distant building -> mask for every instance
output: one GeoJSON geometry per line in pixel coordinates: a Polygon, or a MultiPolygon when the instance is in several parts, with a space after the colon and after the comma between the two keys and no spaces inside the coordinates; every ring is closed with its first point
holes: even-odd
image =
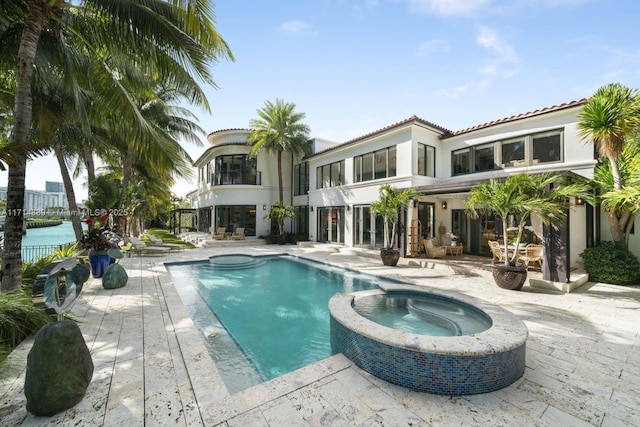
{"type": "MultiPolygon", "coordinates": [[[[33,190],[25,190],[24,209],[26,211],[30,211],[43,210],[49,208],[56,208],[60,207],[65,208],[69,207],[63,183],[61,182],[53,182],[47,181],[45,184],[45,191],[33,190]]],[[[7,200],[7,187],[0,187],[0,200],[7,200]]]]}

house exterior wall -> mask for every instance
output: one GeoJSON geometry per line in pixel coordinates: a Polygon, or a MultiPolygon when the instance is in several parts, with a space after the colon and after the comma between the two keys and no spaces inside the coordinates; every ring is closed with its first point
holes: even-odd
{"type": "MultiPolygon", "coordinates": [[[[269,234],[271,230],[271,222],[264,219],[272,203],[279,199],[279,193],[277,155],[263,150],[257,156],[256,168],[260,176],[260,185],[215,185],[211,182],[207,182],[205,175],[208,163],[213,172],[215,158],[222,155],[249,154],[251,147],[245,144],[249,135],[249,130],[232,130],[230,131],[223,131],[219,134],[214,133],[209,135],[209,141],[212,146],[194,163],[198,168],[198,188],[195,203],[196,208],[210,208],[215,211],[216,206],[256,206],[256,236],[269,234]]],[[[285,203],[291,203],[291,184],[292,164],[291,153],[282,153],[283,191],[285,203]]],[[[215,216],[212,215],[212,226],[215,226],[215,216]]]]}
{"type": "MultiPolygon", "coordinates": [[[[493,178],[501,178],[515,173],[570,172],[590,178],[597,163],[593,145],[579,136],[577,129],[580,101],[566,107],[549,109],[501,120],[471,129],[452,133],[415,117],[339,145],[326,140],[314,139],[312,143],[314,153],[302,160],[308,163],[309,179],[309,193],[292,197],[293,169],[294,161],[288,153],[283,156],[283,175],[285,187],[285,202],[300,207],[309,206],[309,240],[320,241],[325,218],[320,218],[319,210],[332,212],[343,228],[339,243],[354,247],[355,211],[367,207],[378,198],[380,185],[389,184],[400,189],[415,188],[419,190],[419,203],[434,204],[430,235],[439,238],[438,229],[452,230],[452,210],[463,211],[468,192],[475,184],[493,178]],[[560,161],[544,163],[531,162],[526,166],[512,166],[485,171],[453,175],[452,153],[457,150],[555,130],[562,130],[562,148],[560,161]],[[354,158],[392,146],[396,147],[396,176],[354,183],[354,158]],[[326,188],[317,188],[316,168],[344,160],[344,180],[342,185],[326,188]],[[435,176],[418,175],[418,148],[420,143],[435,148],[435,176]]],[[[200,179],[196,200],[199,207],[225,204],[256,204],[258,213],[257,224],[258,235],[270,233],[270,223],[261,219],[268,211],[262,212],[262,204],[267,209],[278,196],[277,167],[276,156],[265,152],[259,154],[257,168],[262,174],[262,184],[257,186],[213,186],[200,179]]],[[[573,204],[568,212],[570,267],[579,267],[581,262],[579,255],[587,246],[587,222],[586,207],[573,204]]],[[[213,145],[196,163],[200,169],[217,156],[224,154],[248,153],[249,147],[232,143],[245,142],[248,130],[215,132],[210,140],[213,145]]],[[[601,240],[611,240],[606,215],[601,215],[599,224],[594,225],[599,228],[601,240]]],[[[412,219],[418,216],[413,203],[407,208],[408,218],[404,235],[408,235],[412,219]]],[[[630,248],[636,254],[640,253],[640,232],[631,235],[630,248]]],[[[535,216],[532,220],[533,229],[542,236],[542,223],[535,216]]]]}

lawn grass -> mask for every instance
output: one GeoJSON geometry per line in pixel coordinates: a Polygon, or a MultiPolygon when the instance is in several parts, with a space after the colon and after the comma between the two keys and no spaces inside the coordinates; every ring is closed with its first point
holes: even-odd
{"type": "Polygon", "coordinates": [[[186,249],[192,249],[196,247],[192,244],[179,239],[168,231],[161,229],[153,228],[145,230],[147,233],[152,234],[156,237],[160,239],[165,243],[177,244],[181,244],[186,249]]]}

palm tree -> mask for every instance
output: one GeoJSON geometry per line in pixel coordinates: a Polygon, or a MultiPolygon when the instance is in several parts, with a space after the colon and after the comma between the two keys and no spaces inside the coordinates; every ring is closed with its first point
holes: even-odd
{"type": "Polygon", "coordinates": [[[628,249],[629,240],[635,217],[640,211],[640,135],[634,139],[626,143],[616,161],[619,171],[620,189],[615,189],[611,165],[611,161],[606,161],[596,167],[593,182],[598,190],[598,200],[608,218],[613,241],[619,248],[628,249]]]}
{"type": "Polygon", "coordinates": [[[400,209],[406,207],[411,200],[417,195],[416,191],[410,188],[401,191],[398,189],[388,184],[380,186],[379,193],[379,199],[370,205],[371,211],[374,214],[382,217],[384,226],[384,249],[391,249],[395,241],[396,227],[399,217],[399,213],[400,209]]]}
{"type": "Polygon", "coordinates": [[[640,129],[640,97],[638,91],[615,83],[600,87],[585,104],[578,115],[579,119],[578,127],[579,133],[583,138],[591,137],[592,141],[597,145],[602,156],[608,158],[611,164],[611,171],[613,175],[614,189],[620,189],[620,173],[616,160],[621,153],[625,144],[631,137],[635,137],[640,129]]]}
{"type": "MultiPolygon", "coordinates": [[[[111,0],[29,0],[5,0],[3,4],[3,14],[0,24],[3,55],[11,55],[4,42],[15,34],[20,34],[16,49],[17,55],[16,84],[11,145],[29,145],[32,117],[31,84],[41,35],[54,36],[58,47],[63,50],[69,40],[77,43],[103,65],[97,76],[111,83],[111,89],[107,94],[105,108],[130,112],[123,116],[137,132],[148,132],[149,128],[131,101],[128,91],[122,80],[124,76],[123,72],[112,66],[111,59],[119,55],[128,55],[130,62],[136,64],[144,72],[155,72],[191,88],[190,101],[207,105],[204,94],[190,73],[206,83],[213,84],[208,62],[222,58],[234,59],[226,44],[214,28],[212,11],[208,1],[180,2],[169,3],[159,0],[133,1],[111,0]]],[[[21,233],[23,216],[26,161],[26,154],[16,157],[9,170],[7,190],[7,211],[5,239],[2,261],[2,292],[19,288],[21,283],[21,233]]],[[[73,86],[73,63],[67,62],[61,66],[73,86]]],[[[52,45],[41,46],[41,52],[46,52],[52,45]]]]}
{"type": "Polygon", "coordinates": [[[504,181],[493,178],[472,188],[469,198],[465,202],[466,210],[472,218],[477,218],[482,215],[495,214],[502,220],[504,253],[509,254],[507,232],[510,215],[518,222],[515,249],[511,258],[505,256],[504,265],[515,265],[517,257],[519,243],[525,226],[530,217],[535,214],[545,224],[558,228],[565,223],[569,204],[569,196],[580,197],[587,201],[592,202],[588,186],[580,182],[567,184],[567,178],[558,174],[546,174],[530,175],[525,172],[507,177],[504,181]]]}
{"type": "MultiPolygon", "coordinates": [[[[603,167],[599,166],[600,173],[607,171],[613,179],[610,186],[604,185],[607,180],[601,174],[596,183],[603,190],[616,193],[623,192],[626,183],[624,177],[621,173],[620,158],[631,138],[635,138],[640,131],[640,96],[637,90],[630,89],[619,84],[609,84],[598,89],[594,94],[585,104],[579,115],[578,129],[581,136],[585,138],[589,138],[597,145],[602,156],[609,160],[603,167]]],[[[607,204],[603,203],[604,212],[608,219],[613,240],[619,248],[628,249],[628,235],[634,221],[635,213],[627,208],[633,205],[622,203],[607,204]]]]}
{"type": "Polygon", "coordinates": [[[305,114],[295,112],[295,103],[286,103],[280,99],[276,99],[275,103],[266,100],[264,107],[257,111],[259,119],[251,119],[249,126],[252,131],[248,139],[248,144],[252,145],[250,156],[255,157],[264,149],[271,153],[277,152],[279,195],[279,203],[284,205],[282,167],[282,152],[288,152],[300,157],[309,151],[309,137],[310,127],[300,121],[305,118],[305,114]]]}

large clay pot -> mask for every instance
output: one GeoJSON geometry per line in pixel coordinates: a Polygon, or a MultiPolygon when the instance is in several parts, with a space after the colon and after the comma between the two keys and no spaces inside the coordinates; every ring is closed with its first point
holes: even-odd
{"type": "Polygon", "coordinates": [[[524,284],[527,277],[527,266],[524,264],[518,264],[514,266],[502,264],[503,263],[494,263],[492,266],[494,280],[500,288],[511,290],[520,290],[524,284]]]}
{"type": "Polygon", "coordinates": [[[383,248],[380,252],[380,256],[382,261],[385,266],[396,266],[399,260],[400,254],[399,250],[395,249],[389,249],[383,248]]]}

